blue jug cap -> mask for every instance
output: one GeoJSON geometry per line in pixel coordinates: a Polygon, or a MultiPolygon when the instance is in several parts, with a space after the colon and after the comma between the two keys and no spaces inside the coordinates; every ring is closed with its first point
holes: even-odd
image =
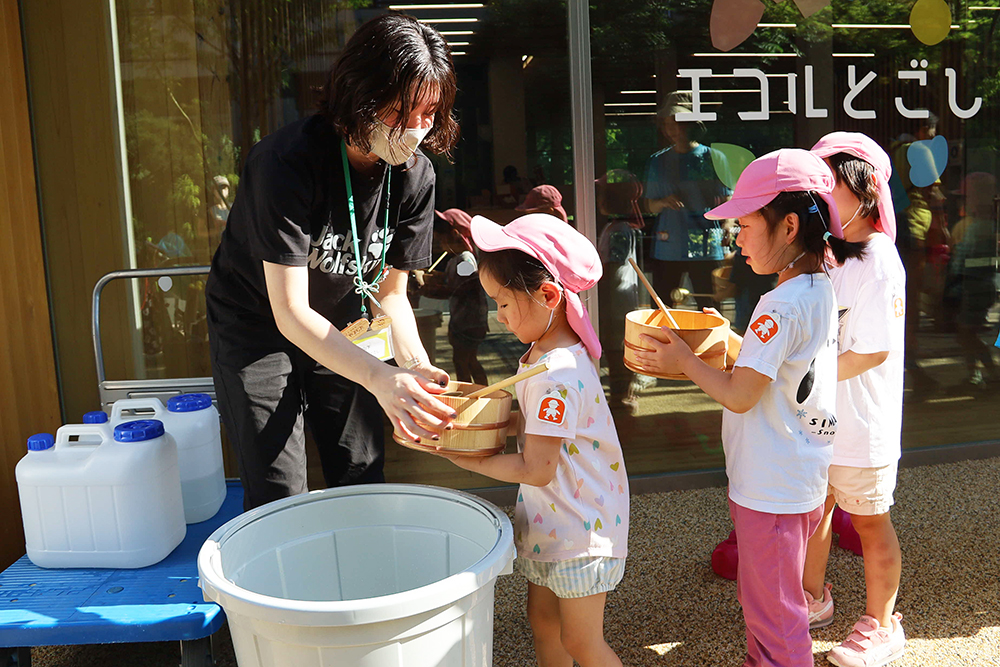
{"type": "Polygon", "coordinates": [[[153,419],[140,420],[125,422],[117,425],[114,430],[114,439],[119,442],[140,442],[150,440],[164,435],[164,427],[161,421],[153,419]]]}
{"type": "Polygon", "coordinates": [[[211,407],[212,403],[212,399],[208,394],[202,393],[191,393],[172,397],[168,400],[167,407],[168,411],[173,412],[190,412],[202,410],[211,407]]]}
{"type": "Polygon", "coordinates": [[[27,441],[27,449],[30,451],[44,451],[54,446],[54,438],[52,434],[46,433],[38,433],[29,437],[27,441]]]}
{"type": "Polygon", "coordinates": [[[108,415],[102,411],[91,411],[83,414],[83,424],[100,424],[107,423],[109,420],[108,415]]]}

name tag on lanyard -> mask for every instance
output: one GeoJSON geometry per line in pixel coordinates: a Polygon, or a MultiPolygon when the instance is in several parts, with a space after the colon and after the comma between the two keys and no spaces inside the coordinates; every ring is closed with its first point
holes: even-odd
{"type": "Polygon", "coordinates": [[[350,341],[361,349],[382,361],[387,361],[395,356],[391,330],[391,318],[387,316],[381,316],[370,322],[365,318],[359,319],[341,331],[350,341]]]}

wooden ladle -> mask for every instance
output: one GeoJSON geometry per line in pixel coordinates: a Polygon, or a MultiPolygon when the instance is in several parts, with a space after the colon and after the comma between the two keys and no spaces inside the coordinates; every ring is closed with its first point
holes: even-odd
{"type": "Polygon", "coordinates": [[[471,393],[463,398],[467,399],[455,412],[460,413],[475,402],[476,399],[484,397],[495,391],[505,388],[523,380],[534,376],[548,370],[547,364],[543,363],[535,367],[504,379],[482,388],[471,393]]]}
{"type": "MultiPolygon", "coordinates": [[[[659,311],[663,313],[671,327],[676,330],[680,328],[667,309],[643,273],[634,260],[630,256],[629,262],[650,294],[659,309],[659,311]]],[[[652,321],[654,314],[647,320],[646,324],[652,321]]]]}

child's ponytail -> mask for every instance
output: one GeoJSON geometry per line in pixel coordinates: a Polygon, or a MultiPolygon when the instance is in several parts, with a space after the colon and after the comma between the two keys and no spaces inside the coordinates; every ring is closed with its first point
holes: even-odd
{"type": "Polygon", "coordinates": [[[862,258],[866,253],[867,241],[859,242],[850,242],[826,232],[826,243],[830,248],[838,264],[842,264],[849,258],[862,258]]]}

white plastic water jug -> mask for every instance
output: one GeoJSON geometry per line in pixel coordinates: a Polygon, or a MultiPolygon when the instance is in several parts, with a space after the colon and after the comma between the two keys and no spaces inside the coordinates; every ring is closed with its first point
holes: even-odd
{"type": "Polygon", "coordinates": [[[154,564],[166,557],[183,539],[186,533],[181,496],[176,445],[164,436],[163,424],[156,420],[141,420],[121,424],[115,428],[111,440],[106,425],[67,425],[58,429],[55,438],[47,434],[32,436],[28,442],[28,454],[17,463],[16,472],[28,557],[36,566],[49,568],[82,567],[137,568],[154,564]]]}
{"type": "Polygon", "coordinates": [[[118,400],[112,405],[111,424],[115,425],[132,419],[148,417],[162,421],[167,434],[176,443],[179,459],[181,487],[186,523],[191,524],[207,520],[217,513],[226,497],[226,487],[223,462],[219,414],[208,394],[198,393],[170,397],[166,406],[156,397],[118,400]]]}

